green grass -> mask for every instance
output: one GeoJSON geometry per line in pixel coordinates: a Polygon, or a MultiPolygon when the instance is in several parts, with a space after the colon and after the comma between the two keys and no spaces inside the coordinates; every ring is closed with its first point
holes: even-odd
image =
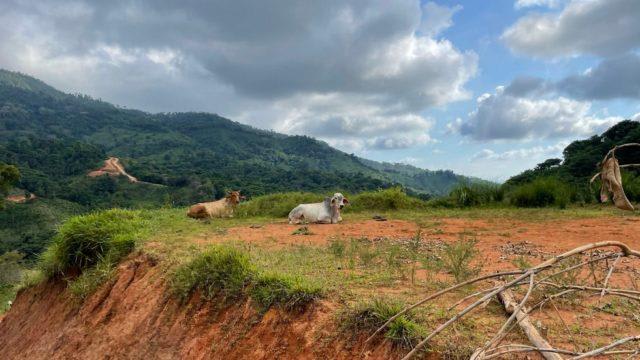
{"type": "Polygon", "coordinates": [[[266,273],[258,276],[250,291],[251,299],[260,305],[265,310],[273,306],[277,306],[286,310],[304,310],[309,304],[322,297],[323,293],[322,287],[302,277],[275,273],[266,273]]]}
{"type": "Polygon", "coordinates": [[[67,277],[72,294],[82,298],[88,296],[114,274],[113,269],[118,262],[135,248],[137,240],[147,235],[149,223],[141,211],[114,209],[73,217],[63,224],[49,246],[41,256],[37,267],[49,278],[58,276],[67,277]]]}
{"type": "Polygon", "coordinates": [[[364,211],[381,211],[404,210],[413,210],[413,211],[426,208],[426,202],[414,197],[409,196],[400,188],[390,188],[382,190],[362,192],[352,196],[347,196],[351,204],[348,208],[347,206],[347,211],[359,212],[364,211]]]}
{"type": "Polygon", "coordinates": [[[101,261],[116,263],[124,256],[128,254],[135,247],[136,239],[141,236],[145,226],[145,221],[139,211],[114,209],[71,218],[61,226],[51,245],[46,249],[41,258],[40,267],[48,276],[64,275],[70,272],[80,272],[93,267],[101,261]]]}
{"type": "Polygon", "coordinates": [[[207,299],[211,299],[217,296],[221,296],[226,300],[235,299],[241,296],[245,288],[256,274],[247,254],[233,247],[218,245],[200,254],[189,262],[177,268],[172,277],[171,282],[172,291],[184,302],[197,290],[207,299]]]}
{"type": "Polygon", "coordinates": [[[17,291],[17,287],[12,284],[0,284],[0,315],[8,311],[11,306],[11,302],[15,297],[17,291]]]}
{"type": "Polygon", "coordinates": [[[255,197],[249,201],[241,203],[236,210],[236,216],[243,217],[248,217],[257,216],[286,217],[293,208],[299,204],[306,203],[323,202],[324,196],[319,194],[299,192],[287,192],[285,193],[279,193],[255,197]]]}
{"type": "Polygon", "coordinates": [[[196,255],[193,259],[178,267],[171,276],[170,285],[172,292],[184,303],[198,290],[204,298],[210,300],[217,297],[221,297],[225,300],[239,299],[244,296],[249,296],[264,311],[274,306],[290,311],[303,309],[312,302],[323,296],[323,290],[320,284],[312,282],[303,277],[271,271],[266,272],[255,265],[247,251],[229,244],[214,245],[208,250],[196,255]]]}
{"type": "MultiPolygon", "coordinates": [[[[397,300],[382,298],[376,298],[370,301],[360,302],[352,307],[348,308],[339,315],[339,320],[344,331],[348,331],[367,334],[368,335],[372,333],[392,317],[404,309],[405,304],[397,300]]],[[[411,349],[420,341],[425,334],[424,328],[416,322],[415,317],[408,313],[399,317],[389,324],[384,336],[388,339],[395,345],[404,349],[411,349]]]]}
{"type": "Polygon", "coordinates": [[[568,185],[556,178],[552,177],[546,178],[537,178],[531,182],[516,186],[508,191],[507,197],[512,204],[518,207],[539,207],[556,206],[560,208],[566,208],[571,200],[571,194],[572,190],[568,185]]]}

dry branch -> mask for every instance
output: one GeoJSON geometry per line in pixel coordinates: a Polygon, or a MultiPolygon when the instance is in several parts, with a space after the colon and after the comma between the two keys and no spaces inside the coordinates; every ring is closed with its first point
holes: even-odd
{"type": "MultiPolygon", "coordinates": [[[[516,302],[513,294],[510,290],[506,290],[498,294],[498,298],[503,305],[506,312],[511,314],[515,313],[519,325],[529,340],[536,348],[543,349],[554,349],[539,333],[530,321],[525,308],[517,309],[516,307],[517,302],[516,302]]],[[[562,357],[555,352],[540,351],[543,357],[548,360],[562,360],[562,357]]]]}
{"type": "Polygon", "coordinates": [[[640,341],[640,334],[635,336],[628,337],[626,338],[620,339],[608,345],[591,351],[572,358],[572,360],[577,360],[595,356],[599,355],[612,348],[617,347],[628,342],[635,341],[640,341]]]}
{"type": "MultiPolygon", "coordinates": [[[[579,358],[590,357],[592,353],[598,355],[614,353],[607,350],[629,341],[636,341],[640,338],[629,338],[623,342],[618,341],[608,346],[583,354],[566,350],[554,349],[537,331],[528,318],[528,314],[531,310],[526,310],[526,304],[533,290],[539,287],[551,287],[565,290],[559,293],[548,296],[540,303],[536,304],[541,306],[545,302],[571,292],[586,291],[625,297],[640,301],[638,291],[623,289],[608,289],[608,283],[616,263],[622,257],[635,257],[640,258],[640,251],[629,248],[626,244],[618,241],[605,241],[584,245],[550,258],[543,262],[526,270],[505,272],[485,275],[457,284],[428,296],[401,311],[390,318],[368,338],[366,342],[370,341],[393,321],[404,314],[438,297],[467,285],[490,279],[509,277],[514,277],[497,286],[492,286],[469,295],[456,302],[450,309],[453,309],[467,300],[482,295],[481,297],[438,326],[412,349],[402,360],[410,359],[432,339],[455,322],[496,295],[507,311],[511,315],[498,332],[481,348],[477,350],[471,358],[477,360],[494,358],[502,354],[496,350],[504,347],[498,346],[503,339],[516,324],[520,326],[530,340],[535,346],[510,350],[502,353],[529,351],[538,351],[547,359],[559,360],[563,358],[559,354],[575,355],[579,358]],[[617,257],[608,274],[602,287],[556,284],[547,280],[565,272],[612,257],[617,257]],[[605,247],[616,247],[621,251],[589,259],[566,269],[557,270],[563,260],[578,255],[582,255],[589,251],[605,247]],[[520,301],[516,301],[511,289],[529,284],[526,293],[520,301]],[[552,270],[556,271],[538,281],[534,281],[537,274],[552,270]]],[[[623,350],[616,353],[632,353],[633,351],[623,350]]]]}

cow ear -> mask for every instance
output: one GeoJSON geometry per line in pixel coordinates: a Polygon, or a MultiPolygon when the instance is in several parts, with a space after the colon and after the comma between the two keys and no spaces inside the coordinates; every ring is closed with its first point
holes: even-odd
{"type": "Polygon", "coordinates": [[[349,202],[347,198],[343,198],[343,203],[348,204],[349,204],[349,202]]]}

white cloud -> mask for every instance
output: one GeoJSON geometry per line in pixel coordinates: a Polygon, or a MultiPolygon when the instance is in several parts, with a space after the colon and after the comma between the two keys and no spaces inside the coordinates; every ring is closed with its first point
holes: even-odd
{"type": "Polygon", "coordinates": [[[390,113],[384,108],[377,105],[375,99],[352,95],[346,96],[339,94],[331,95],[317,95],[298,97],[277,103],[275,112],[284,119],[276,130],[291,134],[305,134],[314,136],[326,141],[332,145],[348,150],[353,151],[368,149],[390,149],[405,148],[428,143],[432,141],[429,132],[434,123],[432,119],[411,113],[390,113]]]}
{"type": "Polygon", "coordinates": [[[453,15],[462,9],[462,5],[457,5],[453,7],[442,6],[432,2],[427,2],[422,8],[422,17],[419,29],[424,35],[434,36],[453,25],[453,21],[452,19],[453,15]]]}
{"type": "Polygon", "coordinates": [[[502,38],[511,49],[516,52],[537,57],[552,58],[592,54],[606,57],[630,51],[640,46],[640,27],[637,22],[640,17],[640,0],[572,0],[561,11],[550,13],[529,13],[521,18],[503,33],[502,38]]]}
{"type": "Polygon", "coordinates": [[[329,141],[367,148],[394,148],[411,146],[431,141],[428,131],[432,121],[419,115],[424,109],[470,98],[464,84],[477,73],[478,59],[476,53],[460,51],[449,40],[435,36],[452,25],[452,17],[461,7],[445,7],[428,2],[422,9],[418,0],[383,1],[331,0],[316,2],[280,1],[272,0],[253,2],[247,0],[194,2],[142,0],[134,3],[127,1],[93,2],[86,0],[47,2],[32,0],[7,0],[0,3],[0,66],[31,74],[65,90],[85,93],[124,105],[154,111],[202,110],[215,112],[253,125],[297,133],[322,136],[329,141]],[[349,136],[329,136],[316,124],[330,124],[349,136]]]}
{"type": "Polygon", "coordinates": [[[554,145],[544,146],[538,146],[527,148],[522,148],[510,150],[498,153],[490,149],[484,149],[473,155],[471,160],[477,160],[481,159],[502,161],[521,160],[537,160],[560,156],[565,147],[570,143],[567,142],[560,142],[554,145]]]}
{"type": "Polygon", "coordinates": [[[591,103],[560,97],[544,99],[536,99],[513,96],[507,91],[499,91],[492,95],[484,96],[479,99],[477,108],[470,113],[467,121],[458,120],[448,125],[451,130],[470,137],[476,140],[528,140],[546,138],[561,138],[587,136],[600,132],[623,119],[619,117],[610,117],[600,118],[590,114],[591,103]]]}
{"type": "Polygon", "coordinates": [[[517,0],[514,5],[515,9],[520,9],[530,7],[543,7],[554,8],[558,7],[560,3],[563,0],[517,0]]]}

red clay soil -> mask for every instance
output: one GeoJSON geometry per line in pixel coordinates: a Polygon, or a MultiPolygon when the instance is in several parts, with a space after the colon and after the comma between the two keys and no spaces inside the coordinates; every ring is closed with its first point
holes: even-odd
{"type": "MultiPolygon", "coordinates": [[[[71,299],[63,281],[45,283],[20,292],[11,309],[0,322],[0,358],[7,359],[102,359],[108,358],[147,359],[350,359],[354,358],[381,359],[397,358],[401,355],[386,342],[363,349],[363,338],[353,339],[336,329],[334,317],[339,305],[323,301],[298,314],[291,314],[272,309],[263,315],[256,312],[255,307],[243,300],[232,305],[200,300],[197,295],[186,304],[180,304],[169,294],[159,266],[148,256],[137,254],[119,266],[116,280],[105,285],[81,304],[71,299]]],[[[430,219],[434,225],[423,231],[423,240],[453,241],[463,234],[477,238],[483,257],[483,272],[512,267],[511,262],[517,252],[543,256],[573,248],[587,243],[604,240],[620,240],[636,249],[640,248],[640,219],[632,217],[604,218],[528,222],[523,220],[430,219]]],[[[348,220],[339,225],[307,225],[312,235],[291,235],[299,226],[278,223],[255,227],[246,226],[229,229],[226,234],[199,236],[193,242],[204,244],[229,240],[260,242],[266,246],[283,246],[300,243],[322,245],[334,238],[368,237],[409,238],[415,234],[417,227],[413,222],[394,220],[384,222],[348,220]]],[[[640,261],[624,259],[619,268],[634,271],[640,267],[640,261]]]]}
{"type": "Polygon", "coordinates": [[[87,174],[90,177],[97,177],[105,175],[114,176],[125,176],[132,183],[138,182],[138,179],[130,175],[126,172],[124,168],[121,164],[118,158],[111,157],[104,161],[104,165],[100,169],[92,171],[87,174]]]}
{"type": "MultiPolygon", "coordinates": [[[[63,281],[45,283],[21,292],[10,310],[0,322],[0,347],[3,359],[323,359],[350,359],[361,357],[363,339],[350,339],[336,330],[333,319],[335,308],[332,304],[321,302],[298,314],[292,314],[273,309],[262,315],[247,301],[226,305],[199,299],[197,295],[186,304],[180,304],[170,295],[153,260],[141,254],[119,266],[116,280],[104,286],[80,305],[69,297],[63,281]]],[[[367,348],[361,359],[393,359],[401,356],[386,343],[367,348]]]]}
{"type": "MultiPolygon", "coordinates": [[[[512,266],[511,261],[514,256],[507,256],[509,246],[531,249],[530,254],[541,258],[546,255],[567,251],[582,245],[599,241],[614,240],[623,242],[635,249],[640,249],[640,217],[599,217],[595,218],[526,222],[522,220],[500,219],[474,219],[454,218],[428,219],[436,225],[423,230],[421,238],[426,241],[432,240],[455,241],[462,236],[478,239],[478,248],[486,260],[483,271],[487,272],[512,266]]],[[[415,235],[418,227],[414,222],[400,220],[378,221],[371,220],[359,221],[347,221],[338,225],[318,224],[307,224],[310,235],[292,235],[301,226],[281,223],[269,224],[259,227],[239,227],[229,229],[226,234],[217,236],[201,236],[194,240],[199,243],[211,243],[229,240],[238,240],[250,242],[258,242],[275,247],[293,244],[325,245],[332,239],[366,238],[371,239],[383,237],[394,239],[408,239],[415,235]]],[[[532,263],[542,262],[531,259],[532,263]]]]}

